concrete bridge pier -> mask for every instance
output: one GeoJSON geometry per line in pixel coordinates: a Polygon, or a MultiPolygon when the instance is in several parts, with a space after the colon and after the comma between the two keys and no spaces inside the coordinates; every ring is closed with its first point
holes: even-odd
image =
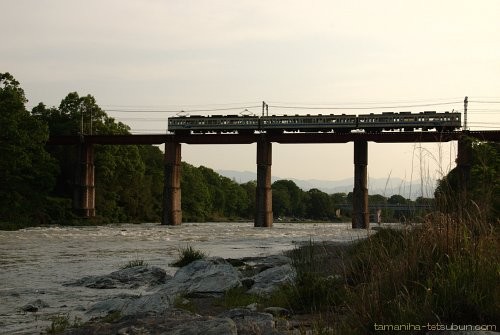
{"type": "Polygon", "coordinates": [[[353,201],[352,228],[369,228],[369,218],[368,199],[367,176],[368,148],[367,141],[354,141],[354,178],[353,201]]]}
{"type": "Polygon", "coordinates": [[[182,222],[181,199],[181,144],[176,142],[165,142],[164,177],[163,206],[162,221],[162,225],[180,225],[182,222]]]}
{"type": "Polygon", "coordinates": [[[272,227],[273,222],[272,201],[271,178],[272,152],[272,143],[268,141],[265,135],[262,135],[260,139],[257,142],[257,178],[256,199],[256,203],[254,225],[256,227],[272,227]]]}
{"type": "Polygon", "coordinates": [[[81,217],[86,218],[94,217],[96,212],[95,209],[95,184],[94,151],[93,144],[85,143],[80,143],[78,147],[78,160],[75,178],[75,186],[73,196],[73,207],[75,214],[81,217]]]}
{"type": "Polygon", "coordinates": [[[470,182],[470,177],[472,157],[472,144],[470,140],[466,138],[463,138],[458,141],[458,146],[457,159],[456,161],[459,174],[458,173],[459,181],[459,187],[462,192],[466,192],[467,187],[470,182]]]}
{"type": "Polygon", "coordinates": [[[458,194],[460,206],[460,215],[463,215],[463,211],[467,208],[468,197],[467,190],[470,186],[470,179],[472,159],[472,144],[470,139],[464,137],[458,140],[457,160],[456,158],[458,174],[458,180],[459,194],[458,194]]]}

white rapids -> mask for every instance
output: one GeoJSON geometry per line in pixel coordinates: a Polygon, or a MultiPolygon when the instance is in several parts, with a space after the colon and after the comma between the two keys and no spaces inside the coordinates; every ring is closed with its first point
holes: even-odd
{"type": "Polygon", "coordinates": [[[118,289],[100,290],[83,287],[65,287],[62,283],[78,279],[85,276],[109,274],[133,260],[144,260],[147,264],[161,267],[173,276],[176,269],[169,266],[178,256],[179,248],[190,246],[211,256],[218,256],[226,258],[235,258],[276,254],[293,248],[299,243],[311,240],[315,242],[328,241],[347,242],[366,237],[369,231],[365,230],[353,230],[350,223],[274,223],[273,228],[256,228],[249,223],[186,223],[180,226],[163,226],[156,224],[131,224],[85,227],[54,227],[32,228],[15,231],[0,231],[0,334],[39,334],[49,326],[51,317],[68,313],[72,317],[84,311],[94,303],[107,297],[115,296],[123,292],[141,294],[141,290],[128,290],[118,289]],[[21,307],[38,299],[42,300],[50,306],[35,312],[23,312],[21,307]]]}

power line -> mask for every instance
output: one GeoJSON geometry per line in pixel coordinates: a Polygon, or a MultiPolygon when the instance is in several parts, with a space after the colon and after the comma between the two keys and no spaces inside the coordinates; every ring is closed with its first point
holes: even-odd
{"type": "Polygon", "coordinates": [[[171,109],[180,110],[188,108],[201,108],[201,107],[205,108],[212,107],[216,108],[216,106],[220,107],[225,106],[233,106],[250,105],[259,104],[259,101],[251,101],[249,102],[242,102],[214,103],[192,104],[187,104],[157,105],[118,105],[108,104],[102,105],[102,107],[109,108],[115,108],[120,109],[124,108],[141,109],[152,109],[157,108],[164,109],[171,109]]]}
{"type": "Polygon", "coordinates": [[[201,109],[197,109],[175,110],[142,110],[138,109],[134,110],[126,109],[106,109],[106,111],[111,112],[121,112],[134,113],[132,112],[139,113],[183,113],[204,112],[225,111],[236,110],[240,110],[242,111],[246,109],[256,108],[260,108],[260,105],[256,105],[252,106],[247,106],[231,107],[219,108],[201,109]]]}
{"type": "Polygon", "coordinates": [[[363,110],[386,109],[406,108],[417,107],[424,107],[446,105],[459,104],[459,101],[455,101],[453,102],[434,103],[422,104],[405,105],[383,106],[367,106],[363,107],[347,106],[326,106],[322,107],[314,106],[295,106],[273,105],[269,105],[269,107],[277,108],[290,109],[296,109],[319,110],[363,110]]]}

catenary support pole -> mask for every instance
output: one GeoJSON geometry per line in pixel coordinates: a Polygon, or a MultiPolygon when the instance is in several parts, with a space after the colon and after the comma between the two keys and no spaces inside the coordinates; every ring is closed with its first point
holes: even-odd
{"type": "Polygon", "coordinates": [[[182,222],[181,197],[181,187],[180,183],[181,177],[181,144],[176,142],[165,142],[164,176],[163,207],[162,225],[180,225],[182,222]]]}
{"type": "Polygon", "coordinates": [[[272,227],[273,222],[272,201],[271,178],[272,152],[272,143],[267,140],[264,133],[257,143],[257,178],[256,201],[256,209],[254,225],[256,227],[272,227]]]}
{"type": "Polygon", "coordinates": [[[367,174],[368,148],[367,141],[354,141],[354,163],[355,167],[354,172],[353,206],[352,221],[352,228],[369,228],[368,192],[367,183],[367,174]]]}

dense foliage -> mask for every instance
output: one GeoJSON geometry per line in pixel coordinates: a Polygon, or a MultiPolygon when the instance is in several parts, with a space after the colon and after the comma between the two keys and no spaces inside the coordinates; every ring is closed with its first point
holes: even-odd
{"type": "Polygon", "coordinates": [[[464,185],[460,185],[459,169],[455,168],[446,176],[440,180],[435,192],[435,197],[441,210],[449,213],[456,212],[460,212],[467,215],[471,213],[477,214],[476,209],[481,208],[480,215],[485,218],[494,220],[500,217],[500,143],[496,143],[482,142],[470,140],[472,149],[472,160],[470,168],[470,178],[462,181],[464,185]],[[463,193],[463,189],[466,189],[466,197],[463,196],[458,200],[459,194],[463,193]]]}
{"type": "Polygon", "coordinates": [[[43,149],[49,135],[47,125],[43,122],[30,116],[24,105],[26,101],[24,92],[13,76],[8,73],[0,73],[0,200],[0,222],[16,221],[20,224],[26,224],[33,220],[42,222],[46,220],[46,209],[49,201],[47,197],[54,184],[57,169],[54,159],[43,149]]]}
{"type": "MultiPolygon", "coordinates": [[[[157,147],[132,145],[126,146],[110,146],[100,145],[95,147],[95,166],[96,210],[98,214],[97,222],[127,222],[158,221],[161,208],[163,173],[162,153],[157,147]]],[[[61,102],[58,108],[46,108],[42,103],[35,107],[31,113],[34,117],[48,124],[51,135],[90,134],[129,134],[129,127],[108,116],[97,104],[94,97],[89,95],[81,97],[74,92],[67,95],[61,102]]],[[[46,148],[57,161],[61,172],[57,177],[56,186],[52,193],[54,197],[70,199],[72,196],[77,152],[75,148],[64,146],[50,146],[46,148]]]]}

